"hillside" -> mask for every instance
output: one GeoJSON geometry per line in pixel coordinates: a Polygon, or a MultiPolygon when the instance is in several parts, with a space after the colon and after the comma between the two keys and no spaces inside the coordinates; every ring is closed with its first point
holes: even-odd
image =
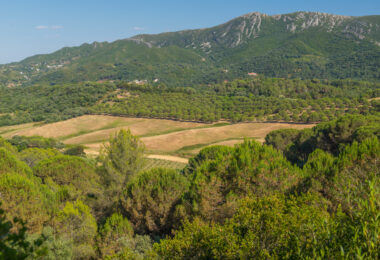
{"type": "Polygon", "coordinates": [[[131,38],[112,42],[95,42],[91,44],[84,44],[78,47],[64,48],[51,54],[33,56],[20,62],[0,66],[0,84],[10,86],[43,82],[48,83],[77,82],[89,80],[146,80],[150,82],[157,80],[170,86],[184,86],[228,80],[246,76],[249,71],[272,77],[331,78],[350,78],[370,80],[378,80],[380,76],[380,16],[352,17],[310,12],[298,12],[296,13],[270,16],[258,13],[251,13],[236,18],[224,24],[210,28],[166,33],[154,35],[138,35],[131,38]]]}
{"type": "Polygon", "coordinates": [[[169,88],[159,84],[149,84],[141,85],[120,81],[103,83],[95,82],[89,82],[58,84],[53,86],[46,84],[38,84],[30,86],[10,88],[0,86],[0,126],[12,125],[31,122],[55,122],[87,114],[99,114],[146,118],[167,119],[183,121],[204,122],[216,122],[222,120],[234,123],[239,122],[260,122],[267,121],[305,123],[310,123],[330,120],[345,114],[373,114],[379,112],[380,82],[357,81],[349,79],[345,80],[306,80],[257,77],[253,79],[235,80],[230,82],[182,88],[169,88]]]}

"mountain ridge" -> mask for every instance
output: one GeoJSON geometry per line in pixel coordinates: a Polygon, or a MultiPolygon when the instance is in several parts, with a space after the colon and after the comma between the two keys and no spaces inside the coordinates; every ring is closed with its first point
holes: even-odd
{"type": "Polygon", "coordinates": [[[378,80],[380,76],[379,68],[380,38],[380,16],[346,16],[315,12],[307,12],[301,11],[288,14],[268,15],[257,12],[250,12],[219,25],[207,28],[155,34],[142,34],[112,42],[100,42],[86,43],[76,47],[66,47],[50,54],[36,55],[25,59],[20,62],[0,66],[0,84],[11,86],[43,82],[53,84],[60,82],[76,82],[90,80],[125,80],[146,79],[152,82],[155,78],[168,85],[185,85],[206,83],[246,76],[248,72],[253,71],[272,77],[331,78],[351,78],[378,80]]]}

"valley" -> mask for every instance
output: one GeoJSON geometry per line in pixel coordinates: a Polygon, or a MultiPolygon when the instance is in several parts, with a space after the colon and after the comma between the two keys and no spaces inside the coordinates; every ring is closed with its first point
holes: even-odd
{"type": "MultiPolygon", "coordinates": [[[[144,23],[133,25],[133,31],[145,34],[125,34],[132,25],[126,12],[119,5],[127,9],[140,1],[116,1],[111,5],[106,1],[92,1],[90,5],[69,0],[62,2],[62,15],[74,18],[73,8],[80,16],[76,32],[68,42],[83,43],[75,47],[64,47],[50,54],[34,55],[18,62],[0,65],[0,259],[140,260],[179,259],[380,259],[380,15],[350,16],[301,11],[285,14],[249,12],[218,25],[207,24],[208,28],[197,27],[192,10],[179,2],[167,13],[154,10],[161,22],[178,11],[175,21],[189,15],[196,29],[150,34],[150,17],[147,3],[128,15],[144,10],[133,22],[144,18],[144,23]],[[92,39],[111,39],[116,41],[84,43],[91,31],[81,28],[87,23],[92,25],[100,22],[92,39]],[[114,22],[117,37],[106,36],[103,29],[114,22]],[[94,16],[96,5],[101,12],[94,16]]],[[[45,25],[32,26],[35,38],[50,34],[62,45],[73,26],[63,26],[48,18],[45,25]]],[[[48,48],[48,37],[42,37],[39,44],[32,38],[28,47],[48,48]]],[[[220,16],[215,7],[205,12],[210,20],[220,16]]],[[[52,11],[39,5],[42,18],[51,17],[52,11]]],[[[16,55],[27,48],[14,45],[16,55]]],[[[23,21],[25,29],[32,23],[23,21]]],[[[208,1],[200,1],[203,9],[208,1]]]]}

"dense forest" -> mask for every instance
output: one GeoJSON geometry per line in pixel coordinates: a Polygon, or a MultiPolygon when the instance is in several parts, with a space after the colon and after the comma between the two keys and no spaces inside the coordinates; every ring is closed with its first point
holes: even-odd
{"type": "Polygon", "coordinates": [[[121,116],[160,118],[189,121],[213,122],[223,120],[234,122],[247,121],[281,121],[301,123],[329,121],[345,114],[359,114],[366,115],[375,113],[379,111],[380,84],[373,82],[346,80],[306,80],[257,77],[252,79],[238,80],[216,84],[202,85],[195,85],[191,87],[172,88],[160,83],[152,84],[139,84],[120,81],[112,82],[91,82],[74,84],[54,85],[35,85],[27,87],[0,88],[0,126],[32,122],[55,122],[86,114],[107,114],[121,116]]]}
{"type": "Polygon", "coordinates": [[[250,259],[277,259],[378,259],[380,250],[380,181],[379,177],[380,135],[380,119],[378,115],[347,115],[306,130],[278,130],[268,134],[264,145],[248,140],[234,147],[212,146],[200,151],[183,170],[156,168],[144,170],[144,144],[128,131],[122,130],[110,138],[96,159],[87,158],[80,147],[66,147],[56,140],[39,137],[15,137],[9,140],[0,139],[0,259],[250,259]]]}

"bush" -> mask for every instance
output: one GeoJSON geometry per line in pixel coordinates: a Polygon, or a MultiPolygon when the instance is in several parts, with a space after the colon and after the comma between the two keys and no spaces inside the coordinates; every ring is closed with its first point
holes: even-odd
{"type": "Polygon", "coordinates": [[[13,231],[13,224],[5,219],[4,210],[0,209],[0,259],[25,259],[28,257],[38,258],[46,256],[46,252],[45,247],[40,245],[47,239],[43,236],[36,237],[32,243],[28,241],[27,236],[27,229],[24,222],[16,218],[13,221],[14,225],[19,226],[19,231],[13,231]]]}
{"type": "Polygon", "coordinates": [[[23,136],[13,136],[9,141],[11,144],[17,147],[19,151],[21,151],[28,148],[44,148],[42,149],[53,148],[60,149],[64,147],[64,144],[52,138],[46,138],[39,136],[29,136],[31,137],[23,136]]]}
{"type": "Polygon", "coordinates": [[[379,170],[380,166],[378,160],[380,156],[380,144],[377,138],[364,140],[361,144],[355,142],[351,145],[346,147],[344,151],[336,158],[327,153],[320,150],[316,150],[310,155],[308,160],[304,167],[305,176],[295,188],[293,192],[297,193],[314,191],[319,193],[330,201],[331,210],[336,211],[339,206],[344,212],[350,215],[357,209],[357,206],[352,198],[365,200],[369,198],[369,183],[373,183],[376,188],[380,186],[379,170]]]}
{"type": "Polygon", "coordinates": [[[70,146],[69,146],[65,149],[64,154],[68,155],[77,156],[84,156],[86,155],[84,151],[84,146],[82,145],[72,145],[70,146]]]}

